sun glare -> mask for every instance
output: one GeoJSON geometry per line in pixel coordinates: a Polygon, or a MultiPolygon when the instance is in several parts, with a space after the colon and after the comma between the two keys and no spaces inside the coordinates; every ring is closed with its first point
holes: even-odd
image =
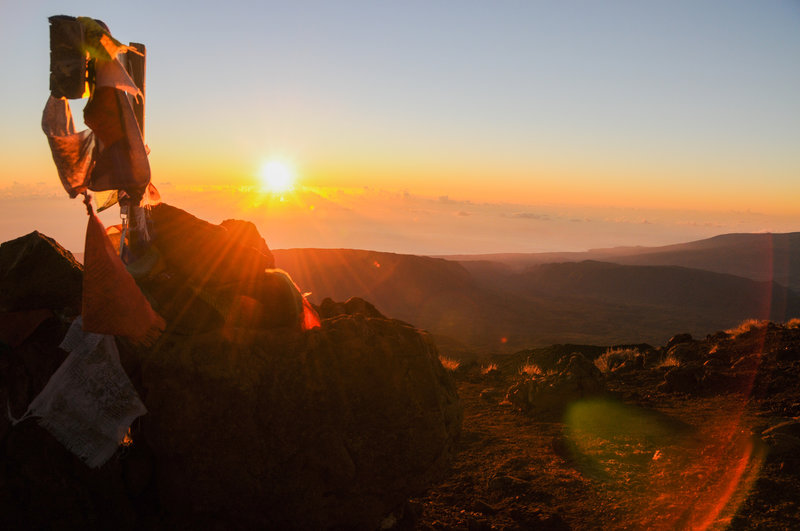
{"type": "Polygon", "coordinates": [[[294,168],[286,162],[274,160],[271,160],[264,163],[261,168],[259,174],[262,192],[277,193],[281,193],[293,190],[296,177],[294,168]]]}

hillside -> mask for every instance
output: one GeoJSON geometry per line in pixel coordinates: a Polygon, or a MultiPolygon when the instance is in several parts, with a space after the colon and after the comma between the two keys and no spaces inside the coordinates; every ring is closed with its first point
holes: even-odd
{"type": "Polygon", "coordinates": [[[800,300],[794,292],[786,290],[776,283],[759,282],[732,275],[674,266],[635,266],[589,261],[577,263],[547,264],[533,267],[521,274],[512,276],[510,288],[516,285],[520,289],[557,296],[566,296],[594,298],[609,302],[675,307],[712,312],[724,319],[741,319],[744,310],[754,315],[781,320],[800,311],[800,300]]]}
{"type": "Polygon", "coordinates": [[[759,282],[731,275],[678,267],[632,266],[593,262],[542,265],[519,272],[496,262],[456,262],[435,258],[355,250],[294,249],[274,251],[277,266],[288,270],[303,290],[311,291],[311,301],[318,303],[327,296],[337,301],[357,296],[372,302],[384,313],[429,330],[438,338],[443,351],[507,352],[535,346],[564,342],[606,344],[641,342],[662,343],[679,329],[701,336],[750,318],[768,318],[781,321],[800,313],[800,299],[797,294],[773,283],[759,282]]]}
{"type": "Polygon", "coordinates": [[[576,262],[591,260],[631,265],[664,265],[679,266],[730,274],[760,281],[773,281],[796,290],[800,289],[800,232],[779,234],[726,234],[692,242],[656,247],[627,247],[595,249],[580,253],[551,253],[471,255],[449,256],[445,258],[462,262],[496,262],[520,270],[533,265],[561,262],[576,262]]]}

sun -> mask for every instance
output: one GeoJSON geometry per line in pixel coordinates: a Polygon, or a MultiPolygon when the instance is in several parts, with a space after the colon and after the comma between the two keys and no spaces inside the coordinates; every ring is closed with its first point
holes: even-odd
{"type": "Polygon", "coordinates": [[[269,160],[263,164],[259,172],[262,192],[277,193],[281,193],[293,191],[296,178],[296,173],[293,166],[287,162],[275,160],[269,160]]]}

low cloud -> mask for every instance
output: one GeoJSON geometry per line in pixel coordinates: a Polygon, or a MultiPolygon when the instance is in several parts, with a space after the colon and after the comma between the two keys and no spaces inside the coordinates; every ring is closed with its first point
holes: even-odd
{"type": "Polygon", "coordinates": [[[520,213],[515,213],[510,216],[511,218],[520,219],[526,219],[539,220],[546,221],[551,219],[549,215],[529,212],[518,212],[520,213]]]}
{"type": "Polygon", "coordinates": [[[68,198],[68,196],[57,180],[53,182],[21,183],[15,181],[10,185],[0,188],[0,199],[15,199],[20,200],[41,199],[68,198]]]}
{"type": "MultiPolygon", "coordinates": [[[[756,231],[789,232],[800,226],[799,218],[692,211],[678,211],[562,205],[497,203],[461,201],[448,195],[419,196],[411,192],[361,188],[302,188],[284,198],[264,195],[245,187],[225,186],[185,186],[172,183],[158,184],[164,200],[214,224],[231,217],[255,222],[271,248],[307,247],[334,247],[368,249],[414,254],[472,254],[505,252],[581,251],[594,248],[636,245],[656,246],[696,240],[727,232],[752,232],[756,231]]],[[[59,183],[15,183],[0,190],[0,242],[38,229],[71,249],[81,251],[85,229],[85,211],[78,200],[69,201],[59,183]]],[[[118,222],[118,211],[109,210],[109,223],[118,222]]]]}

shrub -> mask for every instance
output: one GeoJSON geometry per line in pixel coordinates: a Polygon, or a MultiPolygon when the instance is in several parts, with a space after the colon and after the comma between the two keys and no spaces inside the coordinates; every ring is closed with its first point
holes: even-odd
{"type": "Polygon", "coordinates": [[[532,362],[528,359],[524,365],[519,369],[519,373],[527,376],[534,377],[544,375],[544,371],[536,363],[532,362]]]}
{"type": "Polygon", "coordinates": [[[680,361],[675,357],[673,353],[667,352],[665,358],[658,363],[655,368],[674,367],[680,366],[680,361]]]}
{"type": "Polygon", "coordinates": [[[736,327],[724,331],[729,335],[735,338],[752,330],[766,327],[769,322],[765,320],[753,319],[749,319],[744,321],[743,321],[736,327]]]}
{"type": "Polygon", "coordinates": [[[497,364],[495,363],[490,363],[490,364],[486,366],[481,369],[481,374],[486,375],[492,372],[497,371],[499,370],[497,364]]]}
{"type": "Polygon", "coordinates": [[[446,370],[450,371],[454,371],[458,369],[460,365],[460,361],[445,356],[439,355],[439,359],[442,365],[446,370]]]}
{"type": "Polygon", "coordinates": [[[627,361],[634,361],[637,357],[641,355],[637,348],[619,348],[615,349],[611,348],[594,360],[594,364],[601,372],[606,373],[611,371],[627,361]]]}
{"type": "Polygon", "coordinates": [[[793,318],[786,323],[786,327],[790,329],[796,329],[800,328],[800,318],[793,318]]]}

